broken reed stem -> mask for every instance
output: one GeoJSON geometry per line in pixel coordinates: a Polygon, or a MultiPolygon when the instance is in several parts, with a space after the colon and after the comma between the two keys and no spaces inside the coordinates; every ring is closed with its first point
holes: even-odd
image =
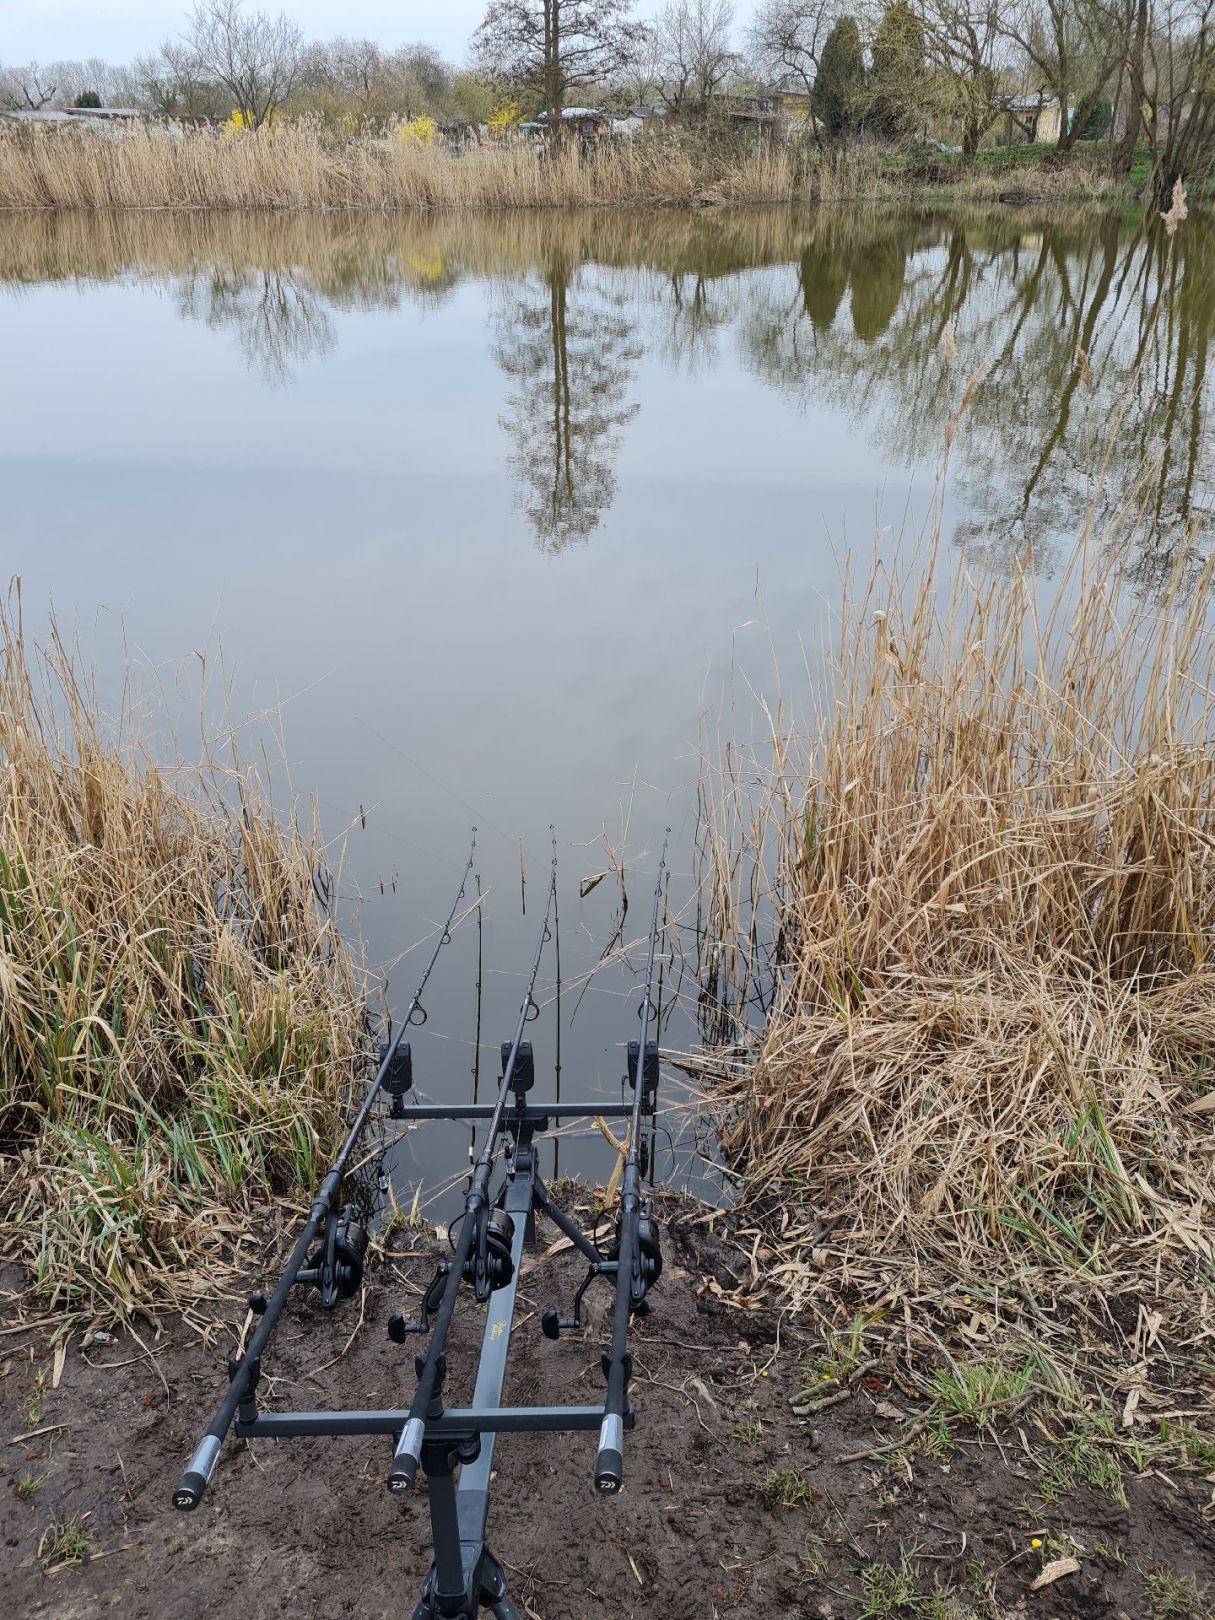
{"type": "Polygon", "coordinates": [[[1180,564],[1162,600],[1136,599],[1119,571],[1127,535],[1108,535],[1101,551],[1082,549],[1054,588],[1021,576],[975,583],[962,568],[942,597],[933,556],[875,569],[864,589],[847,588],[815,718],[803,733],[774,729],[767,757],[730,753],[702,799],[710,859],[705,905],[711,960],[730,981],[714,991],[741,1018],[743,997],[766,968],[776,999],[753,1054],[721,1066],[725,1155],[744,1172],[746,1198],[842,1215],[841,1244],[852,1256],[897,1255],[946,1278],[1060,1272],[1111,1288],[1202,1282],[1191,1310],[1206,1320],[1212,1271],[1215,966],[1215,727],[1212,560],[1193,581],[1180,564]],[[763,960],[755,917],[767,907],[772,957],[763,960]]]}
{"type": "Polygon", "coordinates": [[[25,642],[18,601],[0,616],[0,1202],[12,1252],[30,1268],[38,1292],[52,1303],[105,1318],[182,1305],[214,1291],[251,1210],[314,1183],[341,1124],[352,1081],[367,1055],[364,994],[356,965],[333,920],[335,882],[315,829],[278,820],[255,772],[211,757],[166,768],[150,755],[127,698],[121,724],[104,727],[94,693],[57,634],[40,653],[25,642]]]}

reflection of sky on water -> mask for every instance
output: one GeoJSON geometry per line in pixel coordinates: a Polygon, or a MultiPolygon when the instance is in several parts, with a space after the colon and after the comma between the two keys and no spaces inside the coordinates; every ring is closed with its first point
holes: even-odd
{"type": "MultiPolygon", "coordinates": [[[[102,693],[118,699],[122,640],[166,681],[187,753],[193,649],[224,653],[234,715],[278,708],[295,792],[315,796],[330,834],[352,824],[343,888],[360,894],[370,957],[385,962],[447,908],[472,819],[480,826],[479,870],[487,887],[483,1080],[512,1024],[535,922],[519,916],[519,838],[538,894],[550,819],[562,841],[562,968],[566,981],[591,967],[613,924],[613,884],[578,900],[577,879],[602,867],[601,831],[635,860],[633,938],[665,821],[673,822],[673,869],[687,892],[702,725],[735,690],[741,731],[754,723],[732,660],[763,697],[777,696],[774,659],[799,706],[846,549],[868,556],[910,512],[913,530],[929,504],[946,416],[971,365],[994,355],[1005,381],[980,393],[953,454],[945,524],[979,555],[1003,558],[1029,526],[1040,559],[1066,543],[1104,395],[1083,390],[1027,506],[1017,481],[1056,429],[1055,408],[1075,369],[1069,322],[1114,314],[1103,374],[1114,388],[1134,347],[1133,286],[1146,252],[1128,230],[1048,235],[1002,223],[986,231],[897,223],[877,241],[783,225],[753,255],[710,226],[670,249],[662,221],[595,257],[595,237],[538,236],[512,271],[426,228],[412,251],[406,224],[365,269],[356,242],[301,269],[299,243],[278,268],[202,265],[39,284],[35,274],[0,309],[7,386],[0,397],[5,572],[21,574],[31,623],[52,603],[96,659],[102,693]],[[944,320],[955,320],[960,359],[949,374],[937,348],[944,320]]],[[[427,1034],[417,1041],[419,1085],[436,1096],[462,1093],[472,1065],[475,940],[467,933],[437,977],[427,1034]]],[[[563,1083],[616,1088],[633,1015],[620,973],[605,973],[562,1035],[563,1083]]],[[[1172,399],[1204,444],[1205,374],[1197,369],[1211,300],[1194,295],[1186,376],[1176,355],[1133,392],[1145,433],[1172,399]]],[[[552,1019],[535,1026],[539,1066],[552,1063],[552,1019]]],[[[590,1149],[563,1165],[600,1170],[604,1157],[590,1149]]],[[[694,1037],[687,1019],[668,1032],[678,1045],[694,1037]]],[[[412,960],[393,983],[403,1003],[412,960]]]]}

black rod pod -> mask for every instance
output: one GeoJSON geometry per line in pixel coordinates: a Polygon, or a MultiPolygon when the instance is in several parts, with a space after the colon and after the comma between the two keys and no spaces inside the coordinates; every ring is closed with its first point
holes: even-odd
{"type": "Polygon", "coordinates": [[[185,1512],[197,1507],[213,1474],[225,1438],[239,1407],[248,1408],[254,1399],[262,1354],[292,1289],[296,1284],[319,1232],[326,1230],[337,1206],[348,1161],[363,1134],[388,1075],[389,1066],[410,1023],[420,1022],[421,997],[442,949],[451,940],[451,929],[474,862],[476,831],[474,827],[468,858],[459,888],[409,1007],[388,1049],[343,1142],[310,1207],[308,1218],[275,1289],[262,1311],[242,1357],[232,1370],[229,1386],[172,1496],[173,1506],[185,1512]]]}
{"type": "MultiPolygon", "coordinates": [[[[631,1318],[648,1311],[647,1292],[661,1277],[662,1257],[651,1186],[642,1198],[642,1182],[651,1181],[659,1059],[657,1043],[646,1038],[660,1017],[661,972],[657,952],[666,843],[660,865],[639,1033],[629,1060],[633,1099],[529,1102],[534,1063],[522,1034],[538,1010],[535,989],[544,944],[556,935],[556,853],[554,836],[554,877],[515,1034],[504,1055],[498,1101],[449,1106],[401,1101],[401,1118],[409,1124],[435,1119],[488,1122],[487,1140],[469,1181],[464,1219],[455,1229],[452,1255],[438,1262],[414,1324],[395,1314],[388,1322],[388,1339],[403,1346],[416,1331],[435,1331],[429,1355],[416,1357],[417,1392],[411,1409],[260,1412],[256,1398],[261,1369],[256,1333],[245,1356],[228,1364],[237,1435],[244,1439],[383,1435],[395,1449],[391,1489],[404,1491],[419,1470],[425,1472],[434,1557],[413,1620],[474,1620],[485,1608],[502,1620],[518,1620],[502,1568],[486,1543],[496,1437],[506,1433],[597,1434],[596,1487],[605,1492],[617,1489],[623,1476],[623,1438],[637,1420],[629,1400],[631,1365],[627,1335],[631,1318]],[[580,1324],[580,1303],[595,1278],[611,1278],[616,1286],[611,1352],[602,1359],[608,1390],[601,1405],[503,1405],[523,1255],[541,1215],[553,1223],[589,1265],[575,1296],[572,1323],[546,1310],[540,1327],[549,1338],[580,1324]],[[600,1245],[597,1227],[587,1232],[552,1199],[539,1174],[536,1135],[548,1133],[555,1119],[600,1117],[630,1121],[624,1180],[610,1258],[600,1245]],[[471,1407],[445,1408],[446,1336],[465,1280],[487,1306],[471,1407]],[[490,1174],[500,1142],[503,1164],[500,1184],[491,1195],[490,1174]]],[[[341,1165],[334,1165],[315,1201],[304,1238],[320,1285],[339,1295],[356,1287],[364,1256],[364,1232],[348,1204],[341,1208],[341,1165]]],[[[272,1303],[256,1294],[249,1301],[253,1315],[274,1315],[286,1285],[303,1279],[304,1259],[295,1255],[294,1277],[283,1279],[272,1303]]],[[[193,1461],[209,1474],[223,1437],[210,1432],[193,1461]]]]}
{"type": "Polygon", "coordinates": [[[545,944],[552,938],[549,921],[556,894],[557,864],[555,830],[551,828],[553,853],[546,904],[525,994],[520,1007],[514,1037],[505,1056],[498,1095],[487,1129],[484,1147],[474,1169],[457,1243],[408,1416],[396,1446],[386,1482],[390,1491],[401,1494],[412,1488],[420,1466],[427,1419],[432,1415],[432,1407],[441,1406],[442,1379],[446,1368],[445,1345],[461,1284],[470,1273],[476,1298],[483,1303],[496,1286],[491,1279],[489,1235],[489,1185],[508,1094],[513,1084],[523,1042],[523,1030],[539,1010],[533,995],[545,944]]]}
{"type": "Polygon", "coordinates": [[[639,1010],[641,1026],[637,1043],[630,1043],[629,1056],[634,1093],[628,1152],[622,1179],[616,1242],[615,1294],[611,1346],[602,1358],[607,1387],[594,1475],[595,1489],[602,1494],[616,1494],[623,1486],[623,1438],[632,1366],[628,1337],[630,1314],[644,1310],[646,1290],[662,1271],[657,1230],[648,1204],[643,1204],[640,1192],[643,1156],[649,1165],[653,1153],[642,1145],[642,1114],[652,1117],[656,1104],[658,1077],[658,1052],[648,1038],[651,1018],[657,1019],[653,987],[666,856],[670,833],[667,828],[656,880],[643,998],[639,1010]],[[640,1060],[641,1084],[637,1084],[637,1067],[640,1060]]]}

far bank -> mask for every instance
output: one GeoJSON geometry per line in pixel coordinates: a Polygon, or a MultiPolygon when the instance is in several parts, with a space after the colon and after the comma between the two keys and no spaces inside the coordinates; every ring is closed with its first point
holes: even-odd
{"type": "Polygon", "coordinates": [[[1080,143],[1065,157],[1044,146],[984,150],[972,158],[927,147],[909,150],[861,145],[835,148],[689,135],[684,131],[585,148],[571,141],[555,156],[533,146],[488,144],[457,154],[441,146],[391,137],[335,135],[303,121],[283,128],[218,135],[214,131],[143,127],[120,133],[36,126],[0,126],[0,209],[266,209],[278,211],[368,211],[533,208],[709,207],[722,205],[926,199],[983,202],[1133,205],[1144,199],[1150,186],[1146,150],[1126,178],[1111,175],[1104,142],[1080,143]]]}

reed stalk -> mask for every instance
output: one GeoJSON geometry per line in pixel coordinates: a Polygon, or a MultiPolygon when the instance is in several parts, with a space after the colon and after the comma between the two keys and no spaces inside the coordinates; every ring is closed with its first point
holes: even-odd
{"type": "Polygon", "coordinates": [[[313,1184],[338,1133],[352,1084],[367,1064],[364,997],[355,959],[334,926],[334,879],[314,828],[278,817],[255,771],[207,756],[190,765],[156,758],[132,704],[108,727],[75,655],[56,637],[39,652],[26,642],[18,604],[0,617],[0,1196],[9,1253],[25,1265],[47,1303],[104,1319],[184,1305],[222,1286],[252,1210],[313,1184]]]}
{"type": "Polygon", "coordinates": [[[1050,587],[1028,575],[978,580],[961,566],[943,591],[931,552],[874,569],[866,584],[847,583],[811,721],[796,729],[777,716],[765,751],[732,752],[703,790],[705,930],[716,974],[711,1008],[740,1015],[757,982],[767,982],[772,1003],[753,1051],[741,1040],[720,1081],[724,1152],[744,1173],[745,1197],[780,1205],[792,1226],[831,1228],[850,1257],[908,1259],[938,1282],[1068,1274],[1106,1292],[1200,1286],[1203,1299],[1214,1281],[1215,1055],[1215,562],[1177,569],[1163,598],[1137,597],[1122,571],[1125,534],[1082,539],[1070,570],[1050,587]]]}

